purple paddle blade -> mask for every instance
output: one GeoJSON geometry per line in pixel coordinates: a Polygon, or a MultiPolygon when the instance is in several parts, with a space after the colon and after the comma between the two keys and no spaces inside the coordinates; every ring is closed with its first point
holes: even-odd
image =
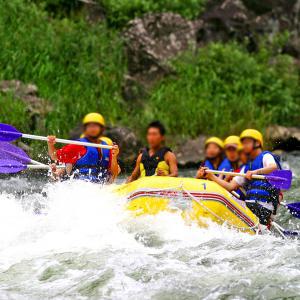
{"type": "Polygon", "coordinates": [[[22,164],[22,163],[12,160],[5,159],[1,159],[0,162],[0,173],[8,174],[15,173],[19,172],[26,169],[27,167],[27,166],[22,164]]]}
{"type": "Polygon", "coordinates": [[[20,133],[17,129],[10,125],[6,124],[0,123],[0,141],[8,142],[13,141],[21,137],[22,137],[22,133],[20,133]]]}
{"type": "Polygon", "coordinates": [[[296,203],[294,203],[288,204],[286,205],[291,214],[295,217],[300,219],[300,202],[296,203]]]}
{"type": "Polygon", "coordinates": [[[283,232],[285,236],[292,237],[300,236],[300,231],[285,230],[283,232]]]}
{"type": "Polygon", "coordinates": [[[0,142],[0,159],[6,159],[13,160],[26,164],[30,163],[31,160],[29,156],[21,149],[7,142],[0,142]]]}
{"type": "Polygon", "coordinates": [[[267,175],[265,175],[268,182],[278,189],[287,190],[291,187],[292,179],[292,172],[289,170],[276,170],[271,173],[267,175]]]}

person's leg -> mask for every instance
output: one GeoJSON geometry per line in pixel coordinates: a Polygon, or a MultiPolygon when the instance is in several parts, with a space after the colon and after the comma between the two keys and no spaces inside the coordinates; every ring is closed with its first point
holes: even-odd
{"type": "Polygon", "coordinates": [[[260,224],[265,225],[269,225],[270,219],[272,212],[272,211],[264,207],[257,203],[250,203],[246,202],[247,207],[259,218],[260,224]]]}

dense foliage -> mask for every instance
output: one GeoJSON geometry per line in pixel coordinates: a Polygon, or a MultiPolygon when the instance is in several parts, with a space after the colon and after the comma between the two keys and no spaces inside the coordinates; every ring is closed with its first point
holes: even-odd
{"type": "Polygon", "coordinates": [[[262,49],[259,53],[250,55],[245,49],[235,43],[226,45],[220,44],[212,44],[205,48],[201,49],[197,55],[188,53],[173,62],[178,76],[168,78],[159,83],[157,87],[152,93],[148,108],[151,113],[148,119],[155,118],[163,119],[173,134],[186,134],[194,136],[202,132],[224,136],[229,132],[239,133],[241,128],[250,127],[264,128],[270,124],[282,124],[289,125],[296,124],[299,120],[300,99],[299,78],[298,72],[289,56],[280,55],[271,58],[270,53],[267,49],[262,49]]]}
{"type": "MultiPolygon", "coordinates": [[[[41,97],[48,99],[52,102],[55,109],[46,119],[46,125],[49,131],[55,131],[59,129],[64,135],[81,119],[82,115],[90,111],[101,111],[106,115],[109,122],[113,122],[121,115],[120,97],[121,81],[124,71],[125,64],[123,58],[121,44],[118,34],[112,30],[107,30],[104,24],[91,26],[83,21],[75,22],[68,19],[52,20],[34,4],[27,4],[22,0],[14,0],[10,1],[0,1],[0,12],[5,10],[6,14],[0,14],[0,39],[2,46],[0,50],[0,80],[18,79],[28,83],[33,82],[39,87],[41,97]]],[[[11,110],[11,121],[20,117],[11,110]]]]}
{"type": "MultiPolygon", "coordinates": [[[[273,53],[264,46],[259,53],[249,54],[244,47],[236,44],[211,44],[201,49],[196,53],[188,52],[172,62],[176,74],[166,78],[158,83],[150,93],[149,99],[144,99],[144,108],[128,109],[122,98],[122,84],[126,69],[126,65],[119,27],[135,16],[150,11],[175,11],[189,18],[195,17],[201,10],[204,1],[193,0],[181,1],[104,0],[100,1],[107,10],[108,22],[91,25],[78,16],[72,17],[52,18],[52,13],[48,11],[50,5],[62,5],[62,0],[43,1],[40,5],[37,1],[17,0],[6,1],[0,0],[0,17],[0,80],[18,79],[26,83],[35,83],[39,88],[40,96],[52,102],[54,109],[46,118],[45,125],[46,131],[64,136],[75,126],[84,114],[90,111],[99,111],[103,113],[110,124],[124,124],[133,128],[138,133],[142,133],[146,122],[156,118],[164,121],[172,134],[180,136],[195,136],[200,133],[217,134],[223,136],[230,132],[238,132],[246,126],[254,126],[262,129],[270,123],[278,123],[284,125],[299,125],[299,107],[300,99],[299,74],[290,57],[273,53]]],[[[0,95],[0,120],[14,124],[24,131],[28,130],[28,118],[24,104],[14,100],[9,96],[0,95]]],[[[35,133],[44,134],[43,129],[37,128],[35,133]]]]}
{"type": "Polygon", "coordinates": [[[171,12],[178,13],[187,18],[192,19],[198,16],[201,12],[205,4],[206,0],[141,0],[97,0],[104,8],[107,18],[108,22],[111,26],[118,27],[124,26],[129,21],[136,17],[139,17],[146,13],[153,12],[171,12]]]}

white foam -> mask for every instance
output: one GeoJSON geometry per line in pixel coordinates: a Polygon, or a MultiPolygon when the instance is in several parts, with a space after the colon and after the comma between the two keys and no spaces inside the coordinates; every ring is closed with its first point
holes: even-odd
{"type": "MultiPolygon", "coordinates": [[[[212,224],[207,228],[200,228],[194,224],[190,226],[186,225],[180,214],[162,213],[156,216],[145,216],[134,218],[123,208],[127,200],[112,193],[112,187],[102,188],[96,185],[83,182],[66,182],[46,185],[43,191],[47,196],[45,198],[39,192],[19,197],[5,193],[0,194],[0,271],[15,275],[10,277],[0,278],[4,283],[0,288],[13,290],[19,295],[15,286],[17,281],[32,299],[39,299],[40,295],[45,295],[60,299],[62,294],[73,299],[79,296],[85,299],[96,293],[98,299],[104,296],[110,299],[147,299],[162,292],[173,290],[184,290],[188,295],[195,290],[204,297],[208,291],[218,284],[221,288],[230,279],[239,278],[237,285],[248,287],[261,267],[275,269],[281,277],[282,272],[288,272],[286,278],[296,284],[300,272],[294,260],[299,260],[299,243],[294,241],[286,241],[270,236],[252,236],[236,232],[227,228],[212,224]],[[93,279],[105,278],[103,285],[92,291],[88,290],[86,296],[82,290],[86,285],[93,284],[93,279]],[[37,202],[41,205],[40,214],[36,214],[36,206],[37,202]],[[49,271],[53,275],[41,282],[39,278],[47,277],[49,271]],[[22,271],[14,271],[18,266],[22,271]],[[253,263],[257,258],[260,264],[253,263]]],[[[223,287],[211,294],[219,297],[223,292],[223,287]]]]}

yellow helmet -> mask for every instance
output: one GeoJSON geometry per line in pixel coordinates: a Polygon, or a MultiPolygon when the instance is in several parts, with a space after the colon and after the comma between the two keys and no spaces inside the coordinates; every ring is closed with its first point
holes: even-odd
{"type": "Polygon", "coordinates": [[[106,137],[101,137],[100,140],[105,142],[106,143],[111,146],[112,144],[113,146],[113,142],[110,138],[106,137]]]}
{"type": "Polygon", "coordinates": [[[100,126],[105,126],[105,121],[102,115],[98,113],[90,113],[88,114],[84,117],[82,122],[84,126],[85,125],[89,123],[96,123],[102,125],[100,126]]]}
{"type": "Polygon", "coordinates": [[[243,149],[242,148],[242,145],[240,139],[240,137],[234,135],[230,136],[229,136],[225,139],[224,144],[225,149],[226,147],[231,146],[235,147],[239,150],[243,149]]]}
{"type": "Polygon", "coordinates": [[[213,143],[217,145],[222,149],[224,148],[224,144],[222,140],[220,138],[216,137],[212,137],[208,138],[205,142],[205,146],[206,146],[211,143],[213,143]]]}
{"type": "Polygon", "coordinates": [[[261,146],[263,146],[263,138],[262,134],[258,130],[252,129],[247,129],[243,131],[240,136],[240,140],[243,140],[245,138],[251,138],[255,140],[260,142],[261,146]]]}

